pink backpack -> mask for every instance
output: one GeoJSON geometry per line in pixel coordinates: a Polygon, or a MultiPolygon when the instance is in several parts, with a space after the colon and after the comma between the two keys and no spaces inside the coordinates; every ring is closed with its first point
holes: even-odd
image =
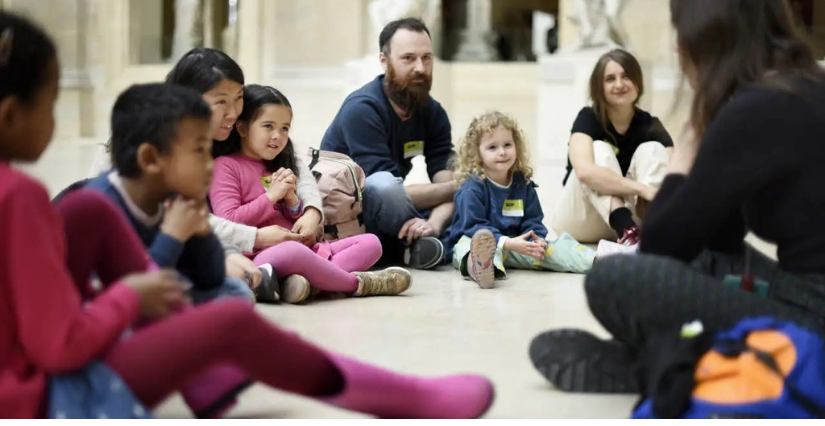
{"type": "Polygon", "coordinates": [[[359,166],[349,157],[343,154],[309,148],[308,153],[304,157],[317,182],[322,198],[325,219],[324,230],[324,240],[329,241],[334,241],[348,237],[365,233],[362,214],[363,206],[363,190],[366,178],[363,169],[359,166]]]}

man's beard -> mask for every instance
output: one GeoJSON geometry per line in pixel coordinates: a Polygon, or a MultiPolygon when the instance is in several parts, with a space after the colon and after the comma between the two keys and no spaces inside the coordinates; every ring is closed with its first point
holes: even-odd
{"type": "Polygon", "coordinates": [[[432,82],[431,76],[414,72],[407,77],[397,75],[392,64],[388,62],[386,75],[384,81],[384,87],[388,98],[400,108],[408,113],[414,112],[423,108],[427,105],[432,82]],[[414,79],[423,79],[423,82],[413,82],[414,79]]]}

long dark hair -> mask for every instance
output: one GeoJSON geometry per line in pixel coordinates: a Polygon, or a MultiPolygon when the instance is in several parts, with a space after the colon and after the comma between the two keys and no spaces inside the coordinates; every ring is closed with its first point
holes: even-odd
{"type": "MultiPolygon", "coordinates": [[[[269,105],[284,105],[292,111],[292,107],[286,96],[275,88],[255,84],[251,84],[244,87],[244,109],[236,122],[250,124],[260,115],[262,108],[269,105]]],[[[282,168],[290,169],[298,178],[299,174],[293,143],[289,137],[286,144],[279,155],[273,159],[264,162],[268,172],[273,173],[282,168]]],[[[241,152],[241,136],[236,127],[232,131],[228,139],[220,144],[226,147],[224,155],[237,153],[241,152]]]]}
{"type": "Polygon", "coordinates": [[[644,84],[641,66],[635,57],[627,51],[620,49],[614,49],[602,55],[597,62],[591,74],[590,81],[590,98],[593,110],[595,111],[605,132],[615,139],[617,135],[612,135],[608,130],[608,102],[605,96],[604,83],[606,66],[611,60],[621,65],[628,77],[636,87],[637,91],[637,97],[634,103],[634,107],[640,100],[644,92],[644,84]]]}
{"type": "Polygon", "coordinates": [[[243,71],[237,63],[228,55],[220,50],[208,48],[195,48],[183,55],[166,77],[166,83],[175,84],[194,89],[203,95],[224,80],[230,80],[243,86],[245,84],[243,71]]]}
{"type": "MultiPolygon", "coordinates": [[[[245,84],[243,70],[230,56],[220,50],[209,48],[194,48],[182,56],[167,76],[166,82],[192,88],[204,94],[224,80],[230,80],[243,86],[245,84]]],[[[229,153],[224,142],[213,143],[212,154],[215,158],[229,153]]]]}
{"type": "Polygon", "coordinates": [[[691,122],[698,136],[702,136],[711,122],[726,102],[743,86],[753,83],[767,84],[781,89],[792,90],[787,83],[787,76],[795,75],[822,81],[825,75],[817,63],[811,46],[794,27],[789,7],[785,0],[670,0],[671,21],[677,33],[677,40],[683,65],[695,67],[695,93],[691,111],[691,122]]]}

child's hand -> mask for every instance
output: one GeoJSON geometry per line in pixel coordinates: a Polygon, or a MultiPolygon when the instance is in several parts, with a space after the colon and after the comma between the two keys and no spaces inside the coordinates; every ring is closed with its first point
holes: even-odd
{"type": "Polygon", "coordinates": [[[296,208],[300,203],[301,202],[299,198],[298,198],[295,190],[290,190],[284,197],[283,199],[288,207],[292,208],[296,208]]]}
{"type": "Polygon", "coordinates": [[[297,177],[291,169],[285,168],[279,168],[271,177],[272,181],[278,181],[295,184],[296,188],[289,191],[284,195],[283,199],[288,206],[294,207],[300,203],[300,199],[298,198],[296,193],[297,189],[297,177]]]}
{"type": "MultiPolygon", "coordinates": [[[[213,232],[209,222],[209,213],[202,218],[200,227],[193,235],[195,236],[204,237],[209,235],[213,232]]],[[[209,210],[208,206],[206,205],[206,201],[202,201],[204,202],[199,203],[198,208],[203,209],[208,212],[209,210]]]]}
{"type": "Polygon", "coordinates": [[[548,243],[543,238],[539,237],[533,232],[533,239],[544,251],[548,247],[548,243]]]}
{"type": "Polygon", "coordinates": [[[523,255],[532,257],[538,259],[544,259],[544,251],[546,247],[546,242],[542,241],[532,230],[518,237],[508,239],[505,243],[503,249],[505,250],[514,251],[523,255]],[[535,241],[528,241],[529,238],[533,238],[535,241]]]}
{"type": "Polygon", "coordinates": [[[280,168],[276,171],[272,175],[273,180],[281,181],[286,179],[287,177],[291,176],[295,179],[293,182],[297,182],[297,178],[294,174],[292,170],[287,168],[280,168]]]}
{"type": "Polygon", "coordinates": [[[130,274],[120,280],[138,293],[141,315],[151,318],[159,318],[167,316],[178,307],[189,303],[185,293],[186,287],[178,278],[177,272],[169,269],[147,273],[130,274]]]}
{"type": "Polygon", "coordinates": [[[246,276],[248,275],[253,281],[249,283],[251,290],[256,288],[262,283],[262,274],[259,268],[248,258],[238,253],[234,253],[227,256],[225,260],[226,272],[226,276],[236,278],[246,282],[246,276]]]}
{"type": "Polygon", "coordinates": [[[160,231],[183,243],[189,240],[192,236],[205,231],[209,227],[208,218],[208,210],[202,203],[177,197],[164,203],[164,215],[160,231]]]}
{"type": "Polygon", "coordinates": [[[294,195],[296,188],[296,181],[295,176],[291,174],[285,177],[279,177],[277,172],[269,178],[269,187],[267,191],[267,195],[271,202],[275,204],[286,197],[291,191],[294,195]]]}

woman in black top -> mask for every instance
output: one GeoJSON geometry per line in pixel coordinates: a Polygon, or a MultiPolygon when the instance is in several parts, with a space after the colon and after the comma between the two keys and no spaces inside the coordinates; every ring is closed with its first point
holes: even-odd
{"type": "Polygon", "coordinates": [[[591,243],[604,239],[616,240],[625,245],[637,245],[639,235],[636,223],[641,215],[634,212],[654,197],[666,172],[672,140],[660,121],[636,106],[644,90],[641,66],[629,52],[617,49],[603,55],[596,64],[590,79],[590,96],[592,105],[581,110],[573,125],[569,146],[569,156],[563,191],[554,210],[552,225],[557,232],[567,232],[579,241],[591,243]]]}
{"type": "Polygon", "coordinates": [[[629,366],[649,338],[659,332],[677,332],[683,324],[699,319],[707,333],[724,330],[745,317],[766,316],[792,321],[822,335],[825,328],[825,203],[825,146],[820,135],[825,127],[825,76],[810,48],[796,32],[786,3],[781,0],[671,0],[672,23],[676,27],[681,67],[695,92],[688,132],[677,142],[668,173],[656,198],[647,210],[639,256],[626,255],[604,258],[595,264],[585,283],[589,308],[615,340],[603,341],[581,330],[557,330],[539,335],[530,346],[531,357],[538,370],[559,387],[569,391],[600,392],[636,391],[629,366]],[[743,241],[747,229],[778,246],[778,263],[753,252],[743,241]],[[739,288],[735,280],[745,282],[753,280],[768,283],[767,298],[739,288]]]}

